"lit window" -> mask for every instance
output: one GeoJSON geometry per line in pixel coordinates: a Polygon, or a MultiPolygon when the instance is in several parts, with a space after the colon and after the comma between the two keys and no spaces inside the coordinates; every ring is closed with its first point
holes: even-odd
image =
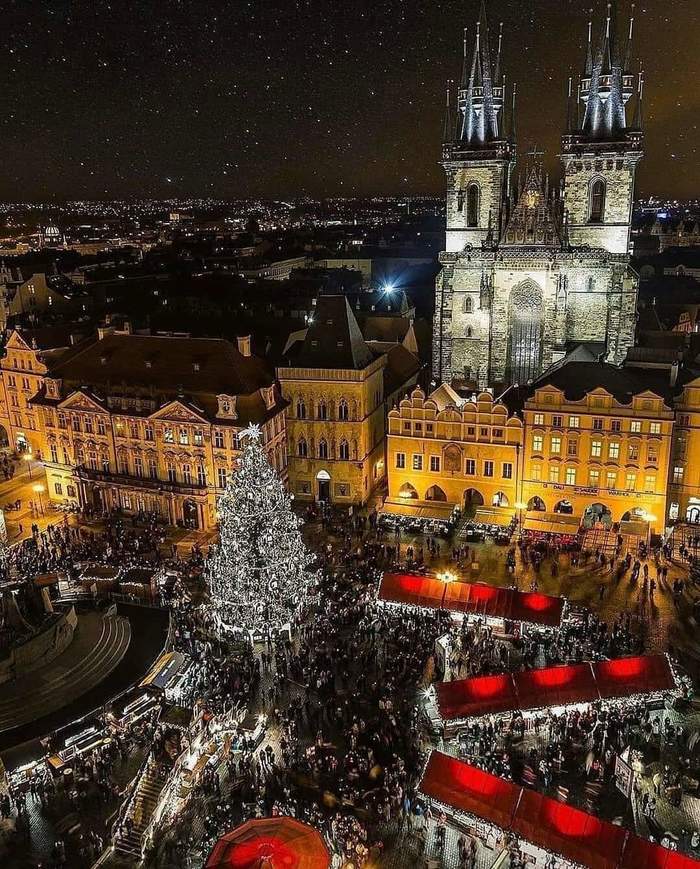
{"type": "Polygon", "coordinates": [[[657,422],[650,422],[650,435],[659,435],[661,432],[661,423],[657,422]]]}
{"type": "Polygon", "coordinates": [[[628,472],[626,475],[625,487],[627,491],[632,491],[636,488],[636,484],[637,474],[633,472],[628,472]]]}
{"type": "Polygon", "coordinates": [[[580,420],[579,416],[569,416],[569,428],[573,428],[578,429],[580,426],[580,420]]]}
{"type": "Polygon", "coordinates": [[[602,454],[602,441],[596,440],[591,441],[591,458],[600,458],[602,454]]]}
{"type": "Polygon", "coordinates": [[[673,470],[673,484],[680,484],[683,482],[684,470],[683,466],[675,466],[673,470]]]}
{"type": "Polygon", "coordinates": [[[537,435],[533,435],[533,452],[541,453],[543,449],[543,436],[535,434],[537,435]]]}
{"type": "Polygon", "coordinates": [[[397,452],[396,455],[396,469],[405,469],[405,465],[406,459],[405,453],[397,452]]]}
{"type": "Polygon", "coordinates": [[[413,454],[412,465],[414,471],[422,471],[423,467],[423,456],[420,454],[413,454]]]}
{"type": "Polygon", "coordinates": [[[434,456],[430,456],[430,470],[433,472],[440,472],[440,456],[434,456]]]}
{"type": "Polygon", "coordinates": [[[561,437],[557,436],[552,436],[550,443],[550,451],[552,454],[559,455],[561,452],[561,437]]]}
{"type": "Polygon", "coordinates": [[[611,442],[608,446],[608,458],[611,460],[618,460],[620,453],[620,446],[619,442],[611,442]]]}
{"type": "Polygon", "coordinates": [[[544,414],[540,413],[536,413],[534,416],[534,425],[539,426],[545,425],[544,424],[544,414]]]}
{"type": "Polygon", "coordinates": [[[606,482],[607,488],[613,490],[616,488],[617,478],[617,472],[613,471],[608,471],[606,475],[606,482]]]}
{"type": "Polygon", "coordinates": [[[227,472],[226,468],[219,467],[217,471],[217,475],[218,487],[222,489],[226,487],[227,481],[227,472]]]}
{"type": "Polygon", "coordinates": [[[534,464],[532,467],[532,481],[541,481],[542,477],[542,466],[539,464],[534,464]]]}
{"type": "Polygon", "coordinates": [[[560,477],[560,469],[558,465],[551,465],[549,468],[549,476],[550,482],[555,483],[559,483],[560,477]]]}
{"type": "Polygon", "coordinates": [[[637,420],[632,420],[630,426],[630,431],[633,433],[641,433],[642,428],[641,421],[637,420]]]}
{"type": "Polygon", "coordinates": [[[174,443],[174,436],[173,429],[169,427],[165,427],[163,434],[163,439],[165,443],[174,443]]]}
{"type": "Polygon", "coordinates": [[[598,469],[591,469],[589,472],[589,486],[597,488],[599,486],[600,478],[600,473],[598,469]]]}
{"type": "Polygon", "coordinates": [[[646,474],[645,477],[645,491],[654,491],[656,487],[656,474],[646,474]]]}
{"type": "Polygon", "coordinates": [[[633,443],[628,445],[628,460],[633,461],[638,461],[639,457],[639,444],[633,443]]]}
{"type": "Polygon", "coordinates": [[[214,432],[214,448],[224,449],[224,435],[222,431],[218,430],[214,432]]]}
{"type": "Polygon", "coordinates": [[[576,485],[576,469],[572,467],[566,467],[566,485],[576,485]]]}
{"type": "Polygon", "coordinates": [[[188,430],[184,428],[180,428],[179,433],[179,445],[189,445],[189,435],[188,430]]]}

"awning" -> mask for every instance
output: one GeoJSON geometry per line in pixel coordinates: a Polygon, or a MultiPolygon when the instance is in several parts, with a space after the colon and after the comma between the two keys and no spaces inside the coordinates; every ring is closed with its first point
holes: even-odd
{"type": "Polygon", "coordinates": [[[638,836],[630,835],[623,854],[619,869],[698,869],[700,862],[689,856],[664,848],[638,836]]]}
{"type": "Polygon", "coordinates": [[[564,665],[514,673],[514,680],[520,710],[543,707],[564,706],[598,699],[593,673],[589,662],[575,665],[564,665]]]}
{"type": "Polygon", "coordinates": [[[576,515],[560,513],[554,513],[539,511],[528,511],[523,523],[523,529],[527,531],[535,531],[541,533],[547,533],[565,535],[577,535],[580,525],[581,517],[576,515]]]}
{"type": "Polygon", "coordinates": [[[388,602],[440,609],[476,615],[515,620],[552,627],[560,626],[565,599],[536,593],[530,593],[478,583],[455,582],[445,583],[432,577],[410,574],[399,574],[385,573],[382,578],[378,595],[379,599],[388,602]]]}
{"type": "Polygon", "coordinates": [[[510,619],[517,621],[521,621],[554,627],[558,627],[561,621],[564,604],[563,598],[532,592],[517,592],[511,590],[511,602],[510,619]]]}
{"type": "Polygon", "coordinates": [[[590,869],[615,869],[620,862],[627,831],[623,828],[603,821],[592,815],[524,788],[510,830],[531,842],[551,852],[562,855],[565,859],[584,865],[590,869]]]}
{"type": "Polygon", "coordinates": [[[280,816],[250,820],[221,838],[215,845],[206,863],[206,869],[328,869],[330,862],[329,853],[319,832],[309,826],[291,818],[280,816]]]}
{"type": "Polygon", "coordinates": [[[437,688],[438,706],[441,718],[446,721],[484,715],[494,713],[512,711],[518,709],[518,699],[511,674],[500,674],[438,683],[437,688]]]}
{"type": "Polygon", "coordinates": [[[402,499],[398,501],[386,500],[380,512],[384,514],[400,516],[424,520],[430,520],[449,521],[455,509],[456,504],[445,502],[428,502],[411,499],[402,499]]]}
{"type": "Polygon", "coordinates": [[[630,696],[638,694],[650,694],[656,692],[674,690],[675,682],[667,657],[662,654],[614,659],[593,664],[596,682],[601,699],[630,696]]]}
{"type": "Polygon", "coordinates": [[[602,820],[593,815],[502,779],[438,751],[432,752],[418,789],[425,796],[491,823],[569,861],[594,869],[698,869],[700,862],[690,857],[667,850],[639,837],[624,828],[602,820]]]}
{"type": "Polygon", "coordinates": [[[395,574],[385,573],[380,584],[379,599],[390,602],[437,609],[441,609],[446,584],[440,580],[430,577],[408,574],[395,574]]]}
{"type": "Polygon", "coordinates": [[[478,524],[497,525],[506,527],[509,526],[513,519],[515,514],[514,508],[498,507],[482,507],[477,509],[472,521],[478,524]]]}
{"type": "Polygon", "coordinates": [[[477,677],[438,684],[438,707],[443,721],[451,721],[484,715],[593,702],[612,698],[674,690],[675,682],[667,659],[663,654],[643,657],[622,658],[604,662],[557,666],[495,676],[477,677]]]}
{"type": "Polygon", "coordinates": [[[429,759],[419,790],[425,795],[464,812],[487,820],[504,829],[509,829],[514,813],[520,791],[519,787],[503,779],[490,774],[438,751],[433,751],[429,759]]]}

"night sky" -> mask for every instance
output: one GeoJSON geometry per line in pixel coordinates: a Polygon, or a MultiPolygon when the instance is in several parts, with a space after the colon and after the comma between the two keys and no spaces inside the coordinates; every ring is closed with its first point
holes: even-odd
{"type": "MultiPolygon", "coordinates": [[[[463,25],[473,32],[479,0],[254,0],[3,0],[0,60],[0,198],[14,200],[197,195],[214,197],[442,193],[443,183],[438,161],[446,77],[459,77],[463,25]]],[[[646,66],[646,153],[639,175],[639,194],[700,196],[697,147],[700,110],[700,0],[647,0],[636,5],[636,47],[646,66]]],[[[488,0],[492,38],[504,19],[504,69],[519,89],[519,151],[535,144],[556,155],[565,119],[565,79],[582,68],[589,0],[488,0]]],[[[628,3],[620,0],[620,13],[627,18],[628,3]]],[[[594,0],[597,13],[604,14],[604,2],[594,0]]]]}

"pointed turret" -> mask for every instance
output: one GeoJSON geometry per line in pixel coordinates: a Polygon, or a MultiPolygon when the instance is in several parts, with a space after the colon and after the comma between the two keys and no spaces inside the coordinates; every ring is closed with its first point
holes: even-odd
{"type": "Polygon", "coordinates": [[[458,141],[464,146],[474,149],[486,149],[502,139],[502,114],[504,106],[504,88],[501,77],[502,24],[499,29],[498,49],[495,64],[492,60],[489,31],[484,1],[482,0],[479,19],[477,22],[471,64],[468,64],[467,42],[465,36],[463,70],[458,100],[460,119],[458,141]]]}
{"type": "Polygon", "coordinates": [[[628,127],[625,108],[633,93],[634,77],[630,69],[634,14],[633,6],[627,33],[627,42],[623,53],[618,37],[617,20],[617,10],[615,2],[608,2],[597,45],[593,45],[593,26],[590,20],[588,26],[588,39],[586,59],[580,85],[580,100],[584,107],[583,116],[575,129],[568,132],[576,133],[581,140],[598,141],[624,141],[628,127]]]}
{"type": "Polygon", "coordinates": [[[452,140],[454,131],[452,118],[451,105],[451,82],[448,78],[446,89],[446,97],[445,116],[443,130],[443,142],[448,142],[452,140]]]}

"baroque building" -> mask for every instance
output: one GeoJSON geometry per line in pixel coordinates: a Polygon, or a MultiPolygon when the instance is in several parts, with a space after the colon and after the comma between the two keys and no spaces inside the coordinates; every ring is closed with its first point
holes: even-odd
{"type": "Polygon", "coordinates": [[[137,335],[107,327],[94,336],[74,344],[46,349],[27,332],[14,331],[9,336],[1,364],[0,422],[11,445],[42,460],[45,469],[47,492],[53,502],[79,504],[83,509],[154,513],[173,525],[205,530],[216,528],[216,503],[239,452],[239,432],[253,422],[261,427],[269,459],[284,479],[286,475],[285,404],[262,359],[253,356],[249,337],[239,338],[237,346],[225,340],[156,335],[137,335]]]}
{"type": "Polygon", "coordinates": [[[561,147],[562,184],[551,184],[536,150],[529,153],[520,176],[516,177],[515,87],[509,100],[501,67],[501,34],[493,53],[483,2],[471,57],[465,39],[464,66],[453,119],[449,91],[442,160],[447,180],[446,242],[436,283],[433,359],[434,380],[481,388],[528,382],[581,343],[614,364],[622,363],[634,337],[638,280],[629,267],[630,228],[636,167],[642,155],[641,105],[643,80],[630,74],[632,21],[625,42],[618,38],[615,6],[611,3],[597,39],[593,40],[593,25],[589,25],[588,51],[575,99],[570,79],[567,127],[561,147]],[[629,122],[630,100],[637,89],[634,119],[629,122]]]}

